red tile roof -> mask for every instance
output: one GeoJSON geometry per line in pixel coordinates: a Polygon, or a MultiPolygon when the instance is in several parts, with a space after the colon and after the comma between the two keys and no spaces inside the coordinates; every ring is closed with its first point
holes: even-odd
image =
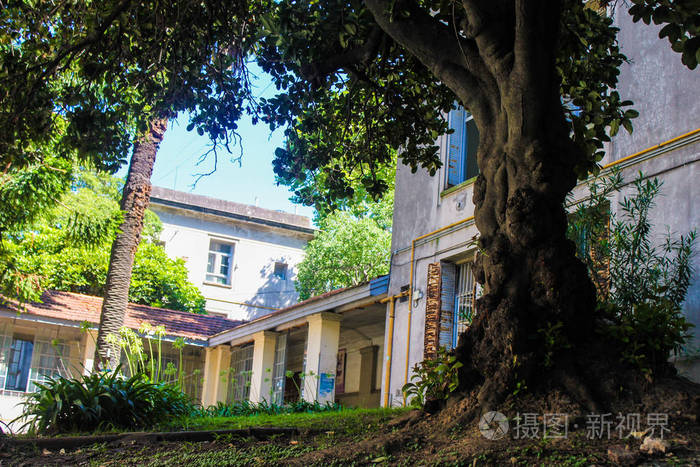
{"type": "MultiPolygon", "coordinates": [[[[246,321],[230,320],[219,316],[203,315],[129,303],[124,325],[132,329],[137,329],[144,323],[148,323],[155,327],[161,325],[165,327],[167,335],[197,340],[205,340],[210,336],[235,327],[246,321]]],[[[32,302],[25,305],[21,308],[14,302],[6,300],[0,301],[0,309],[4,309],[39,316],[75,322],[89,322],[93,324],[99,324],[102,301],[101,297],[91,296],[68,292],[54,291],[46,291],[41,298],[42,303],[32,302]]]]}

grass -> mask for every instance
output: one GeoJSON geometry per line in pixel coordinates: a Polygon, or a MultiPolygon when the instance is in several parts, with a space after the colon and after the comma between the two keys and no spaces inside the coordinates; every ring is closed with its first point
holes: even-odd
{"type": "Polygon", "coordinates": [[[201,431],[208,430],[243,429],[251,427],[286,427],[302,429],[316,429],[321,428],[325,431],[341,431],[351,435],[373,430],[390,419],[409,410],[404,408],[395,409],[385,408],[374,408],[372,409],[342,409],[338,411],[333,411],[316,413],[268,414],[228,417],[199,417],[180,419],[172,428],[201,431]]]}
{"type": "MultiPolygon", "coordinates": [[[[127,464],[134,464],[147,465],[151,467],[165,467],[175,464],[202,467],[215,467],[229,465],[276,464],[290,458],[296,457],[312,450],[312,447],[298,444],[285,446],[271,443],[264,443],[251,439],[247,443],[237,446],[231,443],[227,446],[217,450],[202,450],[198,445],[186,443],[180,446],[175,450],[166,450],[156,453],[139,452],[133,457],[128,456],[119,460],[127,464]]],[[[102,465],[106,459],[100,458],[95,460],[91,465],[102,465]]]]}
{"type": "MultiPolygon", "coordinates": [[[[253,427],[286,427],[300,429],[301,435],[272,435],[264,439],[228,434],[217,436],[212,442],[167,442],[139,441],[107,446],[102,443],[67,452],[47,452],[29,448],[23,452],[13,452],[14,461],[22,460],[27,464],[52,464],[110,466],[148,465],[154,467],[174,465],[202,466],[249,465],[284,465],[293,459],[311,452],[328,448],[344,443],[353,443],[371,436],[390,420],[406,412],[406,408],[392,409],[376,408],[372,409],[346,409],[317,413],[267,414],[227,417],[194,417],[185,419],[162,429],[211,430],[242,429],[253,427]],[[306,429],[322,430],[322,433],[307,433],[306,429]]],[[[382,454],[377,454],[367,461],[381,465],[387,463],[382,454]]],[[[0,464],[4,461],[0,455],[0,464]]]]}

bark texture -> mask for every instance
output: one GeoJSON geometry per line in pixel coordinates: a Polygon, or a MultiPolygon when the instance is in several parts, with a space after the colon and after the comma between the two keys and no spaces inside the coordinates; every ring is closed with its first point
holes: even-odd
{"type": "Polygon", "coordinates": [[[121,347],[109,343],[107,337],[111,334],[116,334],[123,325],[127,307],[134,257],[140,241],[145,212],[149,205],[151,190],[151,177],[159,145],[167,128],[167,120],[153,120],[150,125],[149,131],[134,143],[132,156],[126,183],[122,192],[121,207],[124,217],[112,246],[98,333],[94,365],[95,369],[114,368],[120,363],[121,347]]]}
{"type": "Polygon", "coordinates": [[[470,0],[461,0],[468,17],[459,27],[441,24],[408,2],[400,5],[409,14],[390,16],[387,1],[365,0],[381,28],[418,58],[443,82],[452,89],[474,116],[480,131],[480,145],[477,156],[480,172],[474,190],[475,215],[482,251],[475,266],[476,279],[485,286],[485,294],[478,301],[478,316],[468,332],[460,340],[456,355],[464,364],[460,377],[462,390],[469,391],[477,388],[481,410],[490,410],[521,382],[531,387],[544,381],[555,382],[588,406],[595,405],[574,364],[574,352],[580,352],[592,335],[596,294],[584,266],[576,257],[573,243],[566,239],[567,218],[564,206],[566,195],[576,184],[575,165],[586,156],[571,140],[559,96],[560,85],[554,67],[561,2],[522,0],[484,3],[470,0]]]}

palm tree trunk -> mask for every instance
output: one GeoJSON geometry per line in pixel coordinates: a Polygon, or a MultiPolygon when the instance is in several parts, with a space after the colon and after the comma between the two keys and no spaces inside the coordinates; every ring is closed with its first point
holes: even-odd
{"type": "Polygon", "coordinates": [[[108,335],[118,333],[124,322],[126,311],[134,258],[140,240],[145,212],[149,204],[151,189],[150,181],[159,145],[167,128],[167,120],[159,119],[151,122],[149,131],[134,143],[133,151],[126,183],[122,192],[121,207],[124,216],[112,246],[98,333],[94,364],[94,369],[115,368],[121,362],[121,348],[117,345],[111,344],[108,340],[108,335]]]}

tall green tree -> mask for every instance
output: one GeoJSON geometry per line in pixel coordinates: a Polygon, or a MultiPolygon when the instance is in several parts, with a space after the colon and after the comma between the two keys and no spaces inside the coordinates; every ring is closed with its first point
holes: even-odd
{"type": "Polygon", "coordinates": [[[256,38],[252,26],[259,3],[182,0],[168,3],[114,0],[94,3],[12,2],[0,12],[0,82],[3,90],[0,103],[0,163],[9,167],[21,167],[46,157],[46,152],[39,150],[48,141],[58,140],[58,157],[69,154],[82,160],[90,160],[100,168],[116,169],[133,144],[131,162],[121,204],[125,214],[113,245],[98,336],[95,364],[114,366],[119,363],[120,349],[106,340],[107,335],[117,332],[123,323],[133,262],[150,194],[150,177],[157,150],[169,118],[184,110],[191,114],[189,127],[212,138],[214,164],[222,146],[230,151],[236,139],[236,122],[246,110],[252,112],[249,83],[244,62],[248,42],[256,38]]]}
{"type": "Polygon", "coordinates": [[[391,242],[391,219],[393,203],[393,196],[388,195],[379,203],[370,203],[363,208],[359,205],[353,205],[355,211],[363,211],[355,214],[350,210],[343,211],[339,210],[324,216],[319,223],[320,230],[306,246],[304,259],[299,263],[295,286],[302,300],[334,289],[357,285],[389,272],[389,265],[391,242]]]}
{"type": "MultiPolygon", "coordinates": [[[[287,138],[293,143],[277,152],[275,173],[285,178],[324,168],[338,175],[336,185],[361,162],[376,167],[390,162],[389,147],[401,148],[399,159],[415,171],[421,166],[433,175],[440,165],[435,139],[447,130],[444,116],[456,101],[472,113],[481,135],[477,158],[480,173],[474,185],[475,216],[481,251],[475,266],[476,279],[485,286],[478,304],[480,313],[458,347],[461,389],[476,392],[480,411],[492,408],[524,381],[534,390],[540,382],[560,387],[589,408],[596,408],[596,394],[607,394],[598,382],[615,376],[614,372],[577,364],[583,356],[603,352],[602,341],[594,338],[595,292],[584,265],[576,258],[574,245],[566,237],[567,219],[563,201],[578,179],[598,170],[604,143],[622,127],[631,132],[635,112],[616,90],[619,67],[626,59],[619,49],[611,19],[579,0],[526,1],[359,0],[347,2],[310,0],[275,3],[264,22],[266,34],[259,60],[263,68],[270,72],[283,92],[263,103],[271,126],[287,125],[287,138]],[[551,366],[543,366],[547,332],[557,322],[557,339],[565,343],[551,366]],[[319,134],[330,146],[342,148],[342,154],[317,144],[319,134]],[[353,139],[358,132],[366,138],[353,139]]],[[[676,25],[665,29],[682,38],[685,62],[693,69],[698,48],[698,11],[690,2],[638,1],[630,12],[638,19],[676,25]]],[[[380,184],[367,184],[373,193],[382,192],[380,184]]]]}

